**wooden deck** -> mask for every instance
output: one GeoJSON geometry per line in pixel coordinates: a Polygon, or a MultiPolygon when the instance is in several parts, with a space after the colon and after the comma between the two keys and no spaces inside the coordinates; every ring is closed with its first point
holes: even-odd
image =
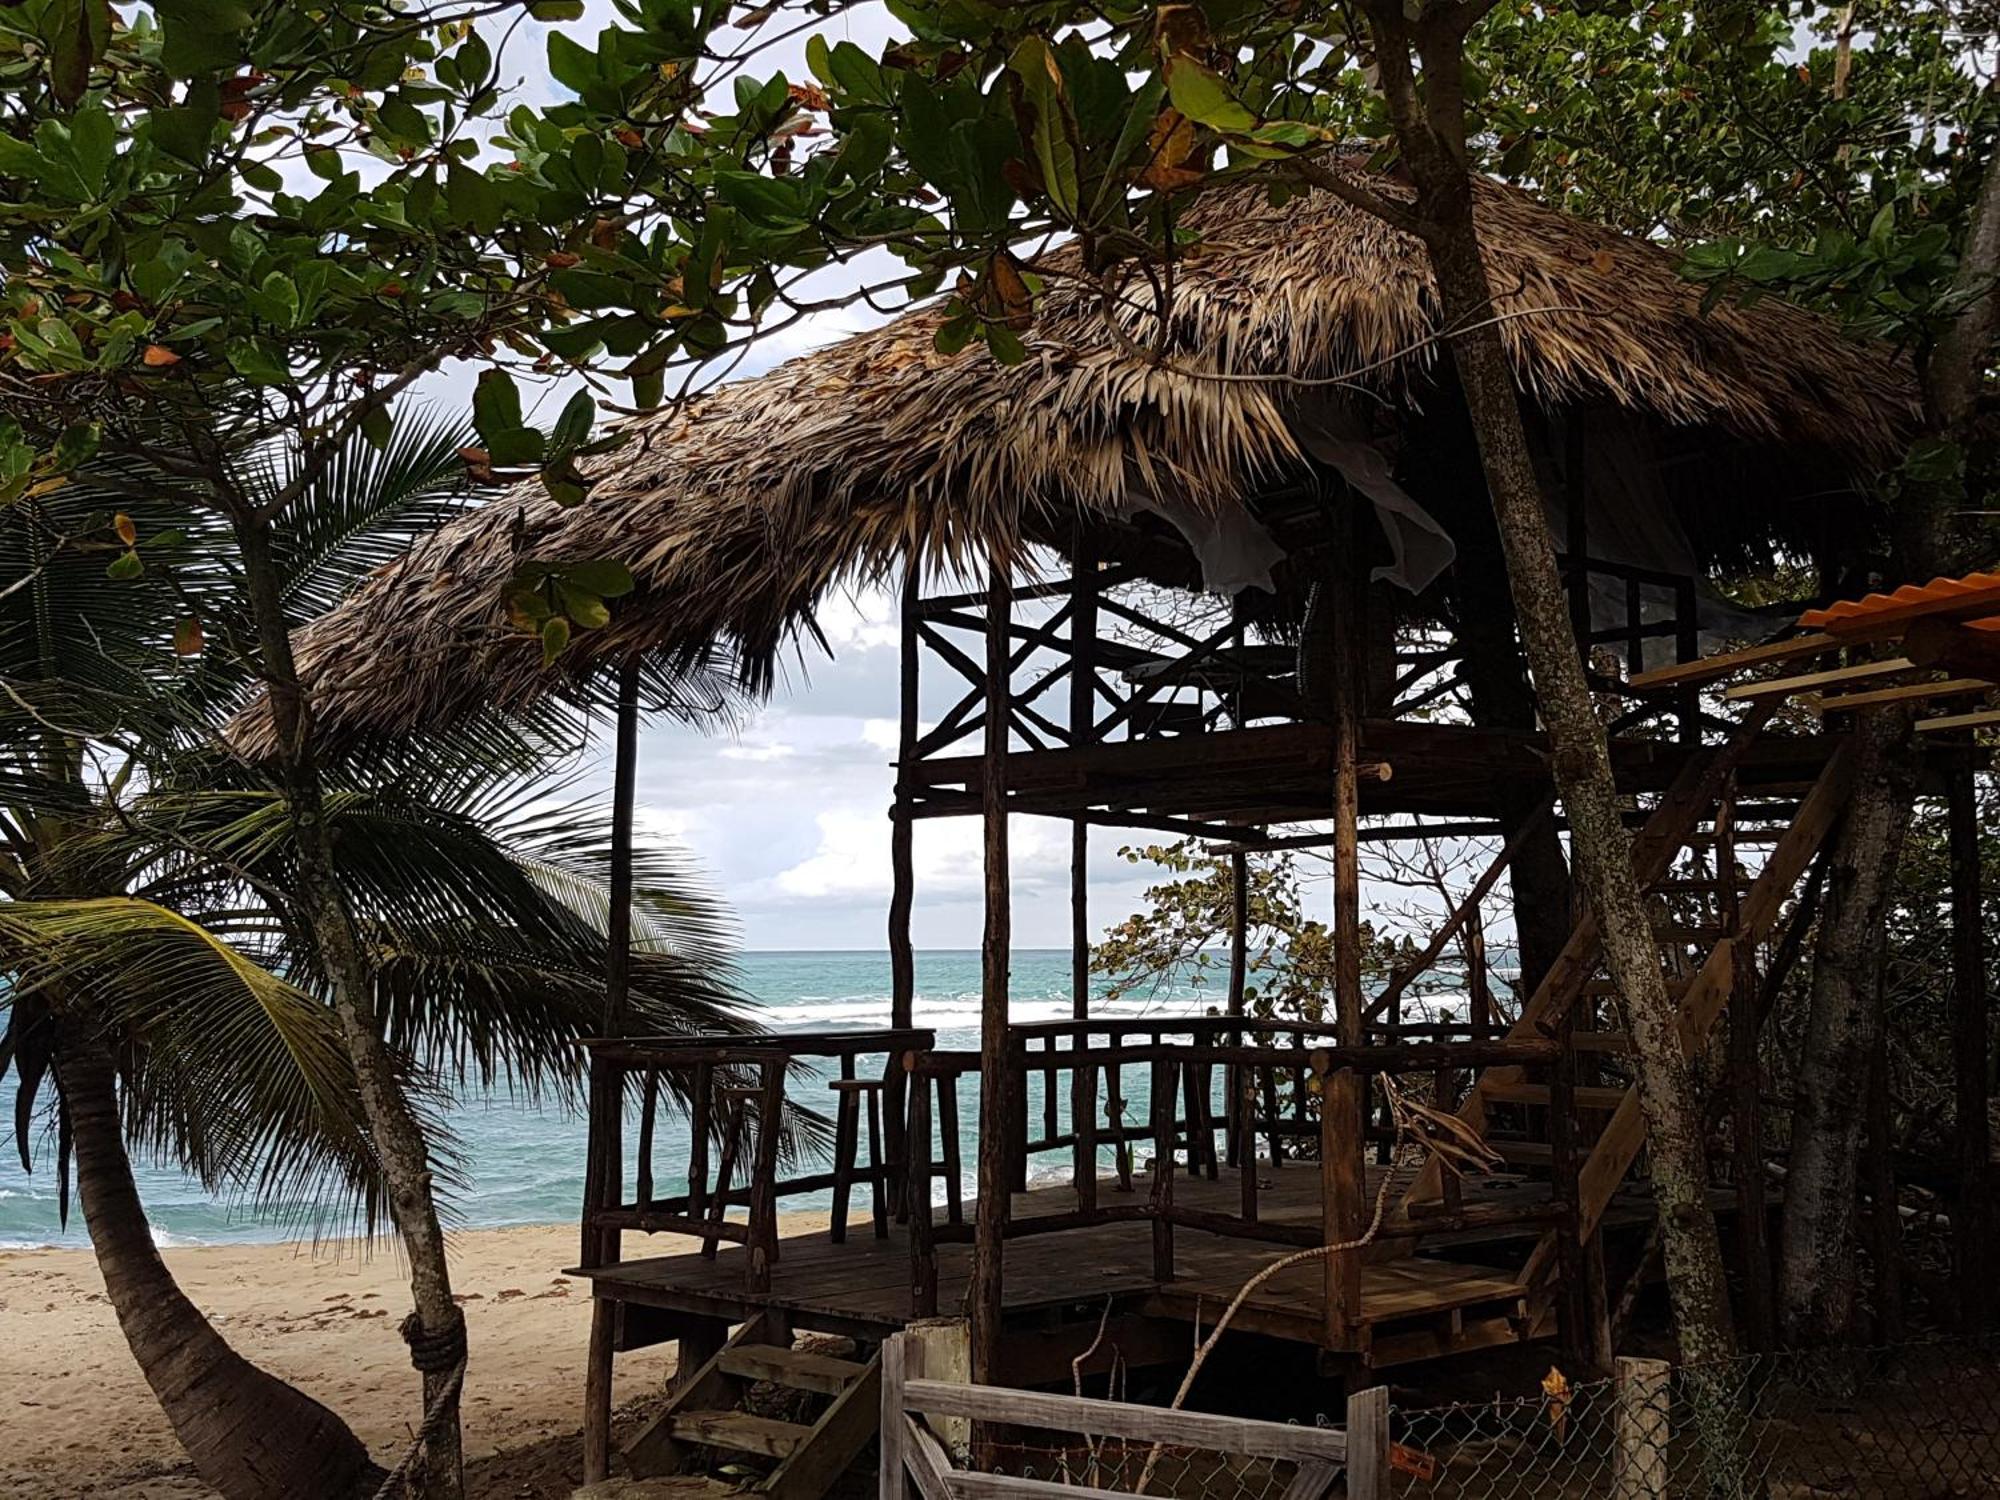
{"type": "MultiPolygon", "coordinates": [[[[682,1317],[740,1321],[756,1308],[780,1309],[796,1327],[876,1340],[911,1320],[911,1263],[906,1229],[895,1225],[879,1240],[863,1214],[843,1244],[833,1244],[825,1228],[783,1235],[768,1294],[746,1291],[746,1249],[723,1246],[712,1259],[692,1251],[634,1258],[586,1272],[596,1295],[682,1317]]],[[[1010,1327],[1044,1329],[1074,1322],[1087,1338],[1110,1298],[1119,1313],[1207,1327],[1255,1272],[1292,1252],[1288,1247],[1176,1228],[1175,1279],[1155,1282],[1150,1224],[1125,1222],[1015,1238],[1006,1245],[1003,1290],[1010,1327]]],[[[1428,1241],[1448,1255],[1384,1256],[1363,1267],[1362,1314],[1376,1366],[1544,1336],[1548,1328],[1527,1326],[1525,1292],[1516,1277],[1535,1234],[1533,1229],[1468,1231],[1428,1241]]],[[[1235,1322],[1243,1331],[1308,1344],[1320,1343],[1322,1270],[1315,1261],[1278,1273],[1248,1301],[1235,1322]]],[[[1310,1163],[1288,1163],[1275,1174],[1262,1163],[1263,1219],[1317,1225],[1319,1174],[1310,1163]]],[[[963,1303],[972,1251],[968,1243],[939,1243],[939,1311],[953,1314],[963,1303]]],[[[1543,1201],[1549,1185],[1515,1175],[1467,1179],[1466,1203],[1543,1201]]],[[[1215,1181],[1183,1176],[1175,1186],[1178,1204],[1227,1212],[1240,1192],[1232,1169],[1215,1181]]],[[[1016,1223],[1073,1209],[1073,1190],[1063,1183],[1013,1195],[1016,1223]]],[[[1605,1221],[1614,1230],[1642,1225],[1651,1214],[1644,1188],[1627,1188],[1605,1221]]],[[[1143,1201],[1143,1174],[1134,1193],[1120,1194],[1114,1178],[1101,1180],[1100,1202],[1143,1201]]],[[[644,1255],[646,1242],[628,1234],[625,1253],[644,1255]]],[[[1370,1170],[1371,1195],[1381,1180],[1370,1170]]]]}
{"type": "MultiPolygon", "coordinates": [[[[1061,815],[1096,807],[1259,826],[1329,817],[1334,733],[1326,724],[1287,724],[1086,746],[1012,751],[1007,758],[1008,805],[1014,811],[1061,815]]],[[[1360,758],[1389,765],[1388,780],[1364,780],[1359,789],[1362,813],[1492,818],[1500,811],[1499,789],[1511,779],[1542,787],[1547,780],[1548,746],[1540,734],[1463,725],[1369,719],[1362,723],[1360,758]]],[[[1770,736],[1752,746],[1740,769],[1745,792],[1781,797],[1815,778],[1840,737],[1831,735],[1770,736]]],[[[982,775],[979,756],[961,755],[921,759],[902,769],[920,817],[959,815],[978,810],[982,775]]],[[[1656,792],[1670,783],[1697,748],[1671,739],[1618,736],[1610,744],[1619,787],[1626,792],[1656,792]]]]}

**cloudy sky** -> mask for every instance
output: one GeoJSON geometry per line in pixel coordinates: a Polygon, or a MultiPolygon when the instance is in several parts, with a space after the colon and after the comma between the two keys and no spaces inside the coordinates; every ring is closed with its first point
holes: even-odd
{"type": "MultiPolygon", "coordinates": [[[[776,693],[731,729],[656,721],[643,732],[637,792],[641,837],[678,842],[694,854],[739,915],[745,946],[752,949],[883,948],[889,889],[889,820],[898,695],[895,604],[880,591],[862,590],[832,602],[820,621],[833,655],[807,645],[792,661],[776,693]]],[[[927,820],[917,826],[915,940],[919,947],[977,947],[982,923],[980,827],[976,818],[927,820]]],[[[1069,826],[1049,819],[1018,817],[1010,830],[1015,945],[1065,948],[1069,940],[1069,826]]],[[[1159,835],[1097,828],[1092,835],[1090,910],[1098,930],[1136,910],[1149,872],[1118,857],[1121,844],[1158,842],[1159,835]]],[[[742,379],[881,321],[865,308],[827,311],[758,343],[732,374],[742,379]]],[[[546,105],[562,93],[543,65],[548,26],[520,27],[499,64],[517,100],[546,105]]],[[[845,9],[821,28],[831,41],[846,38],[874,52],[899,29],[880,4],[845,9]]],[[[423,397],[440,405],[468,408],[475,369],[443,371],[423,388],[423,397]]],[[[805,78],[803,32],[758,58],[750,72],[805,78]]],[[[591,0],[588,17],[562,28],[588,45],[611,15],[610,0],[591,0]]],[[[601,732],[583,774],[590,785],[609,786],[609,734],[601,732]]],[[[950,703],[949,687],[933,669],[920,716],[934,721],[950,703]]],[[[568,396],[568,386],[555,383],[529,399],[544,422],[568,396]]],[[[856,271],[835,269],[820,291],[829,291],[856,271]]],[[[1309,889],[1309,907],[1326,899],[1309,889]]]]}
{"type": "MultiPolygon", "coordinates": [[[[821,617],[834,654],[793,663],[776,696],[731,733],[659,721],[643,735],[637,791],[641,834],[677,839],[698,856],[737,910],[748,948],[882,948],[890,883],[889,840],[898,669],[893,601],[870,591],[838,603],[821,617]]],[[[922,947],[977,947],[981,925],[980,823],[976,818],[926,820],[917,826],[915,940],[922,947]]],[[[1068,940],[1069,825],[1039,817],[1013,819],[1011,861],[1017,946],[1064,946],[1068,940]]],[[[1093,837],[1092,908],[1099,919],[1116,920],[1133,910],[1144,879],[1117,856],[1118,832],[1098,829],[1093,837]]],[[[935,718],[945,705],[927,701],[925,718],[935,718]]]]}

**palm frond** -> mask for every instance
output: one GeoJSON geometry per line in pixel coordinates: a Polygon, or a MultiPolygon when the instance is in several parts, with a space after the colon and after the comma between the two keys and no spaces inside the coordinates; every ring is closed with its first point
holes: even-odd
{"type": "MultiPolygon", "coordinates": [[[[275,1201],[317,1200],[330,1192],[352,1199],[371,1225],[383,1209],[379,1180],[350,1063],[334,1016],[323,1004],[181,913],[128,897],[0,903],[0,967],[11,976],[14,1001],[39,997],[71,1024],[93,1026],[115,1047],[125,1067],[127,1127],[134,1141],[194,1176],[213,1192],[233,1191],[275,1201]]],[[[424,1083],[410,1070],[405,1083],[421,1094],[424,1083]]]]}

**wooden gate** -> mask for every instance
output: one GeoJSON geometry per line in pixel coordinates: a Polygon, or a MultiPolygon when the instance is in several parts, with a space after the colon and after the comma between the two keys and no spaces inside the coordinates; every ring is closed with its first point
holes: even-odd
{"type": "MultiPolygon", "coordinates": [[[[1269,1484],[1269,1500],[1316,1500],[1341,1493],[1353,1500],[1386,1500],[1388,1464],[1388,1388],[1381,1385],[1348,1398],[1346,1429],[1300,1425],[968,1383],[965,1379],[964,1324],[935,1323],[890,1336],[882,1350],[880,1500],[909,1500],[912,1490],[922,1500],[1122,1500],[1137,1488],[1113,1488],[1061,1479],[991,1471],[996,1465],[967,1464],[966,1454],[977,1446],[966,1439],[974,1424],[996,1429],[1034,1430],[1216,1455],[1218,1459],[1290,1466],[1290,1478],[1274,1477],[1269,1484]]],[[[1148,1492],[1166,1498],[1174,1493],[1156,1480],[1148,1492]]]]}

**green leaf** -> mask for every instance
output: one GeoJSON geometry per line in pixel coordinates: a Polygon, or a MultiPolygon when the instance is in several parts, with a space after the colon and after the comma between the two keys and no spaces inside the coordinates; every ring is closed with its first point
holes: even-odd
{"type": "Polygon", "coordinates": [[[89,86],[90,73],[100,59],[109,40],[111,27],[111,0],[54,0],[45,13],[44,23],[50,40],[50,81],[56,101],[67,108],[82,98],[89,86]]]}
{"type": "Polygon", "coordinates": [[[115,129],[110,112],[100,107],[90,107],[77,110],[70,119],[71,149],[81,178],[93,197],[100,196],[104,189],[107,171],[115,155],[115,129]]]}
{"type": "Polygon", "coordinates": [[[109,580],[121,582],[135,580],[144,574],[144,563],[136,550],[128,549],[122,552],[107,565],[106,576],[109,580]]]}
{"type": "Polygon", "coordinates": [[[565,565],[562,570],[564,580],[578,588],[603,598],[621,597],[631,592],[636,584],[631,573],[622,563],[608,559],[597,559],[565,565]]]}
{"type": "Polygon", "coordinates": [[[291,379],[291,371],[276,349],[264,341],[253,339],[239,339],[229,344],[226,353],[229,364],[240,375],[256,384],[267,385],[283,384],[291,379]]]}
{"type": "Polygon", "coordinates": [[[583,94],[600,82],[599,62],[596,55],[561,32],[552,32],[548,37],[547,54],[550,74],[556,81],[577,94],[583,94]]]}
{"type": "Polygon", "coordinates": [[[1175,108],[1188,118],[1219,133],[1248,133],[1258,125],[1258,117],[1236,100],[1227,83],[1221,76],[1188,56],[1176,54],[1167,61],[1166,70],[1169,97],[1175,108]]]}
{"type": "Polygon", "coordinates": [[[473,402],[473,417],[475,429],[490,448],[494,437],[522,428],[523,419],[519,393],[511,375],[503,369],[489,368],[481,372],[475,386],[473,402]]]}
{"type": "Polygon", "coordinates": [[[571,634],[570,622],[563,616],[554,616],[544,623],[540,632],[543,666],[547,666],[553,663],[568,646],[571,634]]]}
{"type": "Polygon", "coordinates": [[[447,210],[453,223],[469,225],[482,234],[490,234],[498,227],[503,213],[503,205],[493,185],[483,174],[452,160],[447,169],[446,194],[447,210]]]}
{"type": "Polygon", "coordinates": [[[839,87],[839,80],[832,67],[829,46],[823,34],[815,30],[807,39],[805,53],[808,69],[821,84],[830,89],[839,87]]]}
{"type": "Polygon", "coordinates": [[[1060,68],[1044,40],[1032,35],[1020,42],[1008,64],[1019,80],[1032,119],[1032,147],[1046,193],[1064,218],[1075,221],[1080,205],[1076,140],[1077,130],[1060,68]]]}
{"type": "Polygon", "coordinates": [[[769,227],[788,228],[804,224],[809,211],[807,190],[801,181],[791,178],[776,178],[741,171],[718,171],[714,178],[715,190],[722,200],[737,208],[746,218],[769,227]]]}
{"type": "Polygon", "coordinates": [[[238,0],[154,0],[153,9],[162,26],[161,61],[171,75],[185,79],[235,66],[244,56],[243,34],[251,27],[252,17],[247,6],[238,0]]]}
{"type": "Polygon", "coordinates": [[[578,391],[568,401],[558,419],[551,435],[554,446],[565,449],[574,449],[588,440],[596,415],[596,404],[589,391],[578,391]]]}
{"type": "Polygon", "coordinates": [[[365,441],[378,452],[387,450],[393,430],[393,417],[387,405],[379,404],[370,407],[364,412],[360,424],[360,430],[365,441]]]}

